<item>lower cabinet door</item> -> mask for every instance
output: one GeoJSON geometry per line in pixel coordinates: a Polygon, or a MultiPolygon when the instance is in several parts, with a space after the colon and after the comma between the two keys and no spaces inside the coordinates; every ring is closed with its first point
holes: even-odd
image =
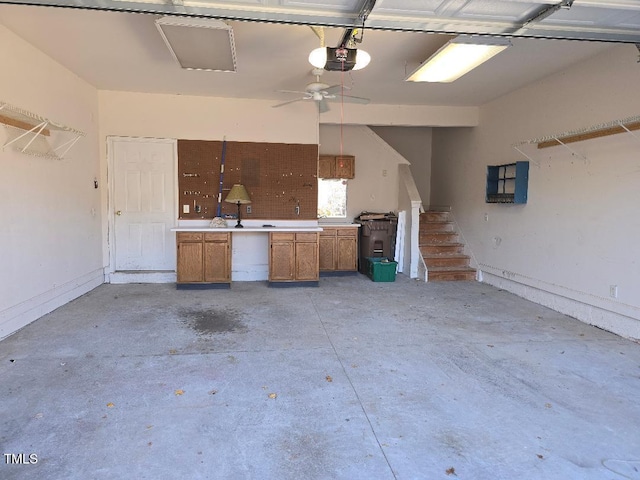
{"type": "Polygon", "coordinates": [[[322,234],[319,238],[319,267],[320,271],[331,271],[335,270],[336,244],[336,236],[322,236],[322,234]]]}
{"type": "Polygon", "coordinates": [[[202,282],[204,277],[203,268],[203,246],[202,242],[180,242],[178,245],[177,272],[177,283],[187,283],[202,282]]]}
{"type": "Polygon", "coordinates": [[[204,247],[204,281],[212,283],[227,283],[231,281],[230,275],[229,244],[226,242],[205,242],[204,247]]]}
{"type": "Polygon", "coordinates": [[[357,259],[358,255],[357,250],[357,237],[337,237],[337,256],[336,269],[340,271],[353,271],[357,270],[357,259]]]}
{"type": "Polygon", "coordinates": [[[318,280],[319,276],[318,269],[318,242],[296,242],[295,247],[295,260],[296,266],[295,279],[301,281],[309,281],[318,280]]]}
{"type": "Polygon", "coordinates": [[[294,241],[289,242],[283,242],[271,243],[269,269],[269,281],[290,281],[294,280],[294,241]]]}

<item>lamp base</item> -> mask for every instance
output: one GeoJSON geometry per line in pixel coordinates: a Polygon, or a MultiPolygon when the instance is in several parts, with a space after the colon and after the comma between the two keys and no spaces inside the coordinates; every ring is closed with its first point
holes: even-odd
{"type": "Polygon", "coordinates": [[[245,227],[241,224],[241,205],[239,201],[237,203],[237,223],[235,226],[235,228],[241,228],[245,227]]]}

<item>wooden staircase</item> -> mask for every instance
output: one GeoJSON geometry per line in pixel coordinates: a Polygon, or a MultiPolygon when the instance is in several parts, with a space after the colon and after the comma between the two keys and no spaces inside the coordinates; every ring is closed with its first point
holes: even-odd
{"type": "Polygon", "coordinates": [[[419,247],[428,269],[428,281],[467,281],[476,279],[476,270],[469,266],[470,257],[464,254],[464,244],[460,243],[458,235],[455,230],[455,225],[450,219],[448,211],[428,211],[420,215],[419,240],[419,247]]]}

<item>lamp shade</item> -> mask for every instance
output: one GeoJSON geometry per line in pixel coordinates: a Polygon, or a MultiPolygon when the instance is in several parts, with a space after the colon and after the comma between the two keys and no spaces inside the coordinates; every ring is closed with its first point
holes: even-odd
{"type": "Polygon", "coordinates": [[[243,185],[239,184],[234,184],[229,193],[225,199],[225,202],[237,204],[247,204],[251,203],[249,195],[246,189],[243,185]]]}

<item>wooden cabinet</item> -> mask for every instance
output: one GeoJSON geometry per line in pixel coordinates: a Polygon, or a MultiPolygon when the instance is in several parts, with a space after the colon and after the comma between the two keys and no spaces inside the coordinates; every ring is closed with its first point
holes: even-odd
{"type": "Polygon", "coordinates": [[[319,268],[321,272],[357,272],[358,246],[358,227],[346,226],[344,227],[326,227],[320,232],[319,243],[319,268]]]}
{"type": "Polygon", "coordinates": [[[345,155],[341,156],[337,155],[320,155],[318,163],[318,177],[328,179],[352,179],[355,175],[355,157],[350,155],[345,155]]]}
{"type": "Polygon", "coordinates": [[[320,234],[319,239],[319,269],[321,272],[328,271],[334,271],[336,262],[336,244],[335,229],[329,229],[325,228],[320,234]],[[332,236],[331,232],[335,233],[332,236]]]}
{"type": "Polygon", "coordinates": [[[319,277],[318,252],[318,233],[270,232],[269,282],[317,282],[319,277]]]}
{"type": "Polygon", "coordinates": [[[294,271],[295,261],[295,233],[270,233],[270,240],[269,277],[269,281],[293,281],[295,277],[294,271]]]}
{"type": "Polygon", "coordinates": [[[228,284],[231,280],[231,234],[227,232],[177,232],[177,284],[228,284]]]}

